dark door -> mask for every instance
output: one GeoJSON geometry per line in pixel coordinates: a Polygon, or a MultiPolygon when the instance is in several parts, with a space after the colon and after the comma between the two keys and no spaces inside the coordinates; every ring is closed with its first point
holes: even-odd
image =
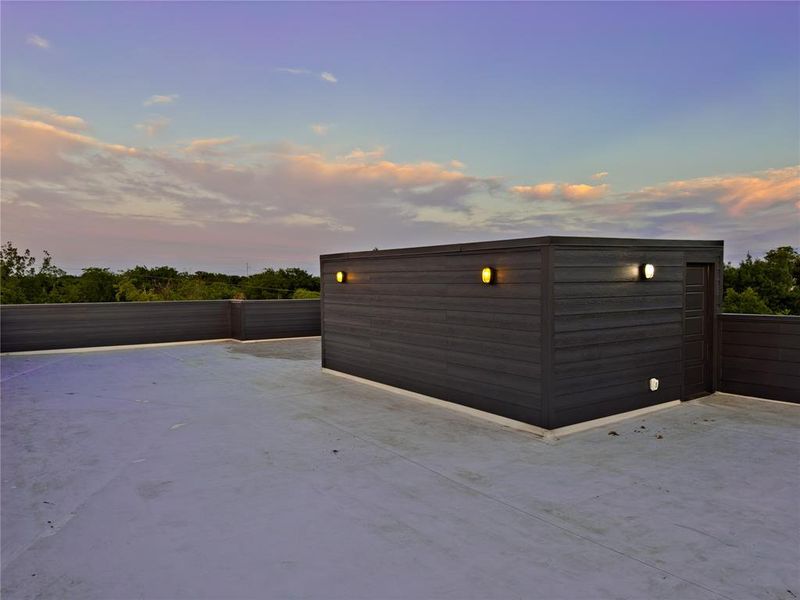
{"type": "Polygon", "coordinates": [[[685,280],[684,327],[684,401],[713,392],[713,315],[714,305],[713,264],[687,264],[685,280]]]}

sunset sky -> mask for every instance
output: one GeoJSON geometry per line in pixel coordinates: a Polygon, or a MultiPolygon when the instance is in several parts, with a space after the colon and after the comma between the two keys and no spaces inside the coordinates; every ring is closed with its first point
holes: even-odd
{"type": "Polygon", "coordinates": [[[798,3],[377,3],[373,4],[185,3],[2,3],[2,240],[33,251],[49,250],[59,265],[75,273],[85,266],[129,267],[137,264],[242,273],[270,266],[300,266],[317,272],[319,253],[545,235],[725,239],[727,261],[782,245],[800,246],[800,44],[798,3]]]}

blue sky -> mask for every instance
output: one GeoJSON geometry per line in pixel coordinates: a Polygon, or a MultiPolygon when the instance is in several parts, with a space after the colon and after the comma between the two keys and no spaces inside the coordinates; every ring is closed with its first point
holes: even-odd
{"type": "Polygon", "coordinates": [[[6,3],[2,3],[3,238],[36,251],[46,247],[71,270],[93,263],[117,268],[141,263],[240,272],[245,264],[314,266],[320,252],[552,234],[726,239],[729,260],[784,244],[800,245],[798,206],[800,36],[797,3],[161,3],[6,3]]]}

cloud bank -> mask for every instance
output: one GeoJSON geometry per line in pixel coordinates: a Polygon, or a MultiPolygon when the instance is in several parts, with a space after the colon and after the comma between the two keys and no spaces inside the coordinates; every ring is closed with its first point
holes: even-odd
{"type": "MultiPolygon", "coordinates": [[[[299,264],[313,268],[320,252],[550,234],[725,239],[734,255],[762,251],[780,243],[798,243],[800,170],[797,166],[663,182],[636,190],[617,190],[587,174],[587,181],[510,182],[500,178],[473,175],[461,161],[394,161],[382,149],[353,149],[334,155],[284,142],[254,144],[234,136],[191,139],[177,145],[149,148],[111,143],[89,134],[89,124],[82,118],[20,103],[2,121],[2,188],[3,238],[34,249],[45,248],[83,264],[132,264],[146,261],[231,270],[238,268],[240,257],[263,258],[266,264],[299,264]]],[[[158,134],[159,120],[140,123],[146,134],[158,134]]]]}

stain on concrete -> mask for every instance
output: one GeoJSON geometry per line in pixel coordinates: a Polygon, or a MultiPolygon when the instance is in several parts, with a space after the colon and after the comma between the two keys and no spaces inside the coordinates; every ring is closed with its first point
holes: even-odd
{"type": "Polygon", "coordinates": [[[473,483],[482,483],[487,479],[483,475],[464,469],[458,469],[456,473],[460,478],[465,479],[473,483]]]}
{"type": "Polygon", "coordinates": [[[137,487],[137,492],[143,499],[150,500],[157,498],[168,492],[173,482],[168,480],[169,481],[150,481],[141,483],[137,487]]]}

